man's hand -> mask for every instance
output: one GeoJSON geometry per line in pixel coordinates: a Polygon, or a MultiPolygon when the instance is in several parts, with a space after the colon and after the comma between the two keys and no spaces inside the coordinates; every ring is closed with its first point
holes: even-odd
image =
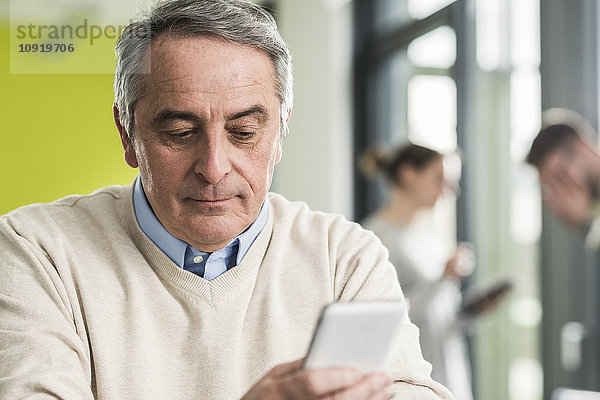
{"type": "Polygon", "coordinates": [[[554,214],[567,224],[576,227],[585,223],[590,215],[592,202],[589,190],[584,183],[576,181],[566,174],[562,176],[554,176],[553,179],[548,179],[542,184],[543,199],[554,214]]]}
{"type": "Polygon", "coordinates": [[[384,373],[376,373],[366,376],[362,376],[359,371],[351,368],[300,369],[303,359],[288,363],[276,366],[252,387],[242,400],[274,400],[283,399],[287,400],[302,399],[360,400],[382,400],[390,398],[387,389],[391,381],[384,373]]]}

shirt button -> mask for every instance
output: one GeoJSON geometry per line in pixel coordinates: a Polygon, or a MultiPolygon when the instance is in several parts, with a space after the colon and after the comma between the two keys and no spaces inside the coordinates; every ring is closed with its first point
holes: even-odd
{"type": "Polygon", "coordinates": [[[195,258],[194,256],[193,262],[197,264],[202,262],[203,261],[203,257],[201,256],[196,256],[195,258]]]}

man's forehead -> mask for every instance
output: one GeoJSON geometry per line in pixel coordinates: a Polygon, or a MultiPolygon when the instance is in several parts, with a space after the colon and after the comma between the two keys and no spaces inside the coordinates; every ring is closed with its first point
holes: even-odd
{"type": "Polygon", "coordinates": [[[248,46],[244,46],[209,37],[182,38],[176,37],[156,38],[147,61],[152,63],[151,74],[146,77],[145,97],[150,97],[157,108],[162,103],[175,101],[190,104],[206,101],[217,102],[222,105],[227,104],[234,108],[242,108],[250,104],[259,104],[278,106],[279,102],[275,86],[274,70],[270,59],[262,52],[248,46]]]}
{"type": "Polygon", "coordinates": [[[175,101],[193,104],[199,102],[205,101],[218,102],[223,105],[228,104],[261,103],[268,104],[270,95],[275,94],[262,84],[234,85],[225,88],[211,87],[208,85],[199,84],[193,80],[182,77],[182,79],[166,81],[150,81],[147,92],[155,101],[175,101]]]}
{"type": "Polygon", "coordinates": [[[151,73],[152,80],[156,83],[175,86],[190,85],[202,85],[205,91],[215,93],[227,88],[240,88],[255,84],[267,85],[274,88],[275,84],[274,80],[275,76],[272,62],[264,52],[249,46],[241,45],[210,37],[193,37],[189,38],[166,37],[156,39],[152,44],[150,53],[151,73]]]}

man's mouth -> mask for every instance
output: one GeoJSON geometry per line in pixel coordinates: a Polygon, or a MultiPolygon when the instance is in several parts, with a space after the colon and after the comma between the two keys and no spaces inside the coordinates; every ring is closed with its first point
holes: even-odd
{"type": "Polygon", "coordinates": [[[225,203],[233,198],[234,197],[226,197],[224,198],[217,198],[213,199],[207,198],[202,198],[198,199],[194,198],[190,199],[195,202],[206,205],[212,205],[217,206],[225,203]]]}

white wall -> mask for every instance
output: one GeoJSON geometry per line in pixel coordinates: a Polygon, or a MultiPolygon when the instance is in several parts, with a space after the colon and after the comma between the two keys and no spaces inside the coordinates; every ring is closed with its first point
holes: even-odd
{"type": "Polygon", "coordinates": [[[351,112],[351,3],[343,0],[278,0],[278,18],[279,29],[293,54],[294,72],[294,108],[290,122],[290,132],[284,141],[282,161],[276,168],[272,190],[281,193],[291,200],[303,200],[313,209],[329,212],[336,212],[351,217],[352,209],[352,135],[351,112]]]}
{"type": "MultiPolygon", "coordinates": [[[[350,0],[277,0],[278,22],[280,30],[293,54],[295,83],[294,88],[294,108],[290,122],[290,132],[284,143],[283,159],[276,168],[272,190],[281,193],[291,200],[304,200],[312,209],[343,214],[351,218],[353,204],[352,175],[351,76],[352,13],[350,0]]],[[[66,3],[74,1],[78,4],[92,6],[111,15],[134,16],[136,7],[142,10],[157,0],[107,0],[103,2],[88,0],[60,0],[66,3]]],[[[4,3],[0,0],[2,4],[0,15],[8,16],[8,2],[4,3]]],[[[15,3],[22,0],[10,0],[15,3]]],[[[38,0],[27,0],[31,3],[38,0]]]]}

